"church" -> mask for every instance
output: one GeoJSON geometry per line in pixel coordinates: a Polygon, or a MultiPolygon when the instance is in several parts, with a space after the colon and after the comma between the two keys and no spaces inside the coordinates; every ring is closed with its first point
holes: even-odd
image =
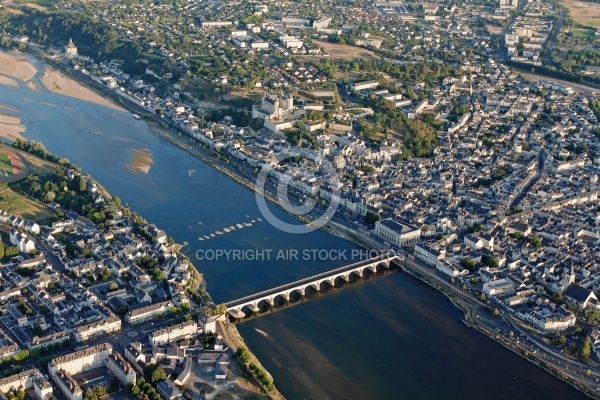
{"type": "Polygon", "coordinates": [[[65,51],[64,51],[66,58],[71,59],[77,57],[78,53],[78,51],[76,46],[73,42],[71,37],[68,43],[65,47],[65,51]]]}

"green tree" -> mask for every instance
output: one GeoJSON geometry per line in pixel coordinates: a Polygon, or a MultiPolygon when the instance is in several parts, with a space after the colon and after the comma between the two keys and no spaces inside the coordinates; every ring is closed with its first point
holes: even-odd
{"type": "Polygon", "coordinates": [[[87,183],[84,177],[80,175],[79,174],[76,178],[76,186],[77,190],[81,193],[83,193],[87,191],[87,183]]]}
{"type": "Polygon", "coordinates": [[[133,394],[135,396],[139,395],[141,392],[140,388],[136,385],[132,385],[130,389],[131,394],[133,394]]]}
{"type": "Polygon", "coordinates": [[[476,268],[476,261],[468,257],[466,257],[462,259],[460,263],[461,267],[470,271],[474,271],[476,268]]]}
{"type": "Polygon", "coordinates": [[[589,357],[589,356],[591,352],[591,343],[590,338],[586,336],[579,341],[577,345],[577,352],[580,357],[589,357]]]}
{"type": "Polygon", "coordinates": [[[365,221],[368,223],[373,224],[378,221],[381,220],[381,216],[377,213],[373,212],[369,210],[366,215],[365,217],[365,221]]]}
{"type": "Polygon", "coordinates": [[[159,366],[155,368],[151,375],[151,380],[152,382],[156,382],[164,380],[168,377],[167,376],[165,372],[161,366],[159,366]]]}
{"type": "Polygon", "coordinates": [[[540,238],[536,236],[532,236],[530,242],[532,246],[536,249],[540,248],[542,245],[541,239],[540,238]]]}
{"type": "Polygon", "coordinates": [[[561,292],[557,292],[552,295],[552,298],[554,302],[560,305],[564,303],[565,299],[563,293],[561,292]]]}
{"type": "Polygon", "coordinates": [[[43,330],[41,326],[37,324],[36,324],[33,329],[33,332],[34,336],[38,336],[38,337],[42,334],[43,330]]]}
{"type": "Polygon", "coordinates": [[[115,282],[110,282],[108,286],[108,290],[113,291],[117,289],[118,289],[118,284],[115,282]]]}

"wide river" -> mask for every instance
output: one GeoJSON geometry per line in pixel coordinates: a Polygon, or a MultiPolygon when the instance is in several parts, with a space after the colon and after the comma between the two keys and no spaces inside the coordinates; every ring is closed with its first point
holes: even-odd
{"type": "MultiPolygon", "coordinates": [[[[249,347],[272,374],[278,388],[288,399],[546,399],[573,399],[582,397],[577,391],[459,322],[461,313],[441,294],[402,272],[394,272],[378,276],[242,322],[238,327],[249,347]]],[[[273,250],[270,261],[194,261],[208,283],[208,288],[215,302],[227,301],[344,264],[344,260],[322,262],[317,259],[274,260],[276,252],[281,249],[350,251],[358,248],[355,244],[323,232],[300,235],[286,234],[264,221],[252,193],[149,131],[143,122],[135,120],[130,114],[55,94],[0,85],[0,104],[16,109],[27,129],[26,138],[43,142],[50,152],[69,159],[96,178],[111,194],[116,195],[147,219],[165,230],[179,242],[188,241],[187,253],[193,259],[197,250],[237,249],[273,250]],[[127,168],[134,150],[145,150],[152,154],[153,164],[147,175],[127,168]],[[197,239],[215,231],[252,220],[256,221],[250,226],[204,240],[197,239]]],[[[288,223],[295,220],[278,210],[274,214],[288,223]]]]}

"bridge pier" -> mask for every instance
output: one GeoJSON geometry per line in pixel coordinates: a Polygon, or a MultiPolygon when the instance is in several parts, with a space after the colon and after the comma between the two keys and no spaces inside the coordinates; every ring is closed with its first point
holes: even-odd
{"type": "Polygon", "coordinates": [[[261,301],[264,301],[272,307],[275,306],[275,300],[279,295],[288,303],[293,292],[297,292],[301,297],[306,296],[307,289],[313,287],[315,291],[320,292],[322,283],[326,283],[335,288],[335,279],[340,278],[346,282],[350,281],[351,274],[355,274],[360,277],[364,276],[366,270],[370,270],[376,274],[379,263],[387,269],[391,268],[390,261],[397,257],[394,255],[387,254],[355,263],[326,272],[322,273],[271,289],[233,301],[226,303],[228,307],[227,313],[235,318],[243,318],[247,314],[241,310],[246,307],[256,313],[260,311],[259,305],[261,301]]]}
{"type": "Polygon", "coordinates": [[[247,315],[239,309],[237,308],[231,308],[233,309],[228,309],[227,312],[233,317],[237,319],[241,319],[245,317],[247,315]]]}

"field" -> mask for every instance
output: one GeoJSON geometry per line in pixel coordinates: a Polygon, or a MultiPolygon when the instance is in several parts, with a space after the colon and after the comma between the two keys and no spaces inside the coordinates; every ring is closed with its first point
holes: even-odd
{"type": "Polygon", "coordinates": [[[341,45],[332,43],[325,41],[321,41],[315,40],[314,43],[322,47],[325,53],[329,54],[332,58],[347,59],[353,59],[357,58],[366,59],[378,59],[379,57],[372,52],[368,50],[358,47],[347,45],[341,45]]]}
{"type": "Polygon", "coordinates": [[[13,174],[13,167],[9,158],[7,154],[0,154],[0,177],[2,177],[5,175],[9,176],[13,174]]]}
{"type": "Polygon", "coordinates": [[[20,4],[24,4],[37,9],[41,11],[45,10],[53,4],[54,0],[18,0],[14,3],[20,4]]]}
{"type": "Polygon", "coordinates": [[[572,31],[573,36],[576,37],[589,37],[594,38],[595,36],[595,32],[591,30],[580,29],[576,29],[572,31]]]}
{"type": "Polygon", "coordinates": [[[0,209],[18,217],[34,221],[39,223],[47,220],[54,212],[42,204],[25,196],[15,192],[9,188],[4,188],[0,193],[0,209]]]}
{"type": "Polygon", "coordinates": [[[580,24],[600,28],[600,3],[595,3],[572,0],[562,0],[562,4],[568,9],[571,19],[580,24]]]}
{"type": "Polygon", "coordinates": [[[55,165],[51,163],[30,154],[5,146],[0,146],[0,185],[20,180],[24,178],[31,173],[35,173],[39,175],[44,175],[54,170],[55,165]]]}

